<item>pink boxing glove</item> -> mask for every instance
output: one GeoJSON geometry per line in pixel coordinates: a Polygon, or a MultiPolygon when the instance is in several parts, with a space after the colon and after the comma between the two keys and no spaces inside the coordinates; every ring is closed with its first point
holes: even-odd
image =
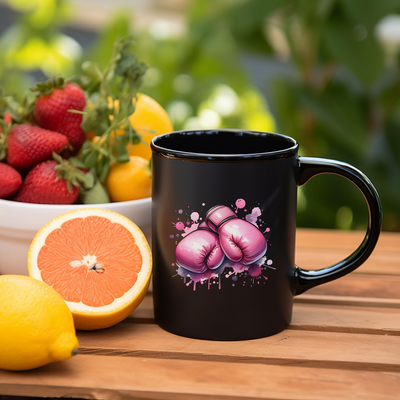
{"type": "Polygon", "coordinates": [[[192,232],[178,243],[175,253],[177,265],[195,273],[204,273],[208,268],[213,269],[218,268],[223,262],[225,255],[220,246],[218,235],[208,228],[207,225],[203,222],[196,231],[192,232]]]}
{"type": "Polygon", "coordinates": [[[228,207],[219,205],[212,208],[207,212],[205,219],[206,223],[213,231],[218,232],[221,248],[229,259],[234,262],[240,262],[246,265],[254,263],[266,253],[267,247],[267,243],[265,238],[258,228],[252,224],[244,220],[238,218],[234,212],[228,207]]]}

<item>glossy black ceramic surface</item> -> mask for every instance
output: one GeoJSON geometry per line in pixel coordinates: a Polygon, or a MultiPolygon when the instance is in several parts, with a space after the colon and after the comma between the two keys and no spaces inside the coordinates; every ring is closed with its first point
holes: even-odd
{"type": "Polygon", "coordinates": [[[381,210],[377,193],[367,178],[352,166],[332,160],[298,157],[298,144],[290,137],[269,133],[232,130],[176,132],[156,137],[152,142],[153,160],[153,203],[152,207],[153,287],[155,319],[161,327],[176,334],[200,339],[227,340],[252,339],[271,335],[285,329],[291,321],[294,296],[314,286],[342,276],[360,266],[371,253],[379,236],[381,224],[381,210]],[[362,245],[347,259],[335,265],[319,271],[305,271],[296,266],[294,258],[295,244],[297,187],[320,173],[332,173],[346,177],[358,186],[366,198],[370,215],[368,232],[362,245]]]}

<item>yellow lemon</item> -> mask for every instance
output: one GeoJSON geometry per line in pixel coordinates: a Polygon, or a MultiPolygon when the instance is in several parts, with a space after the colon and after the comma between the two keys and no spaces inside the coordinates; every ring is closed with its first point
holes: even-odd
{"type": "Polygon", "coordinates": [[[161,105],[154,99],[144,94],[138,94],[135,111],[129,118],[131,125],[141,137],[142,142],[138,144],[130,146],[128,150],[130,155],[134,155],[142,157],[148,160],[151,158],[151,152],[150,143],[153,137],[162,134],[171,132],[174,130],[170,119],[167,113],[161,105]]]}
{"type": "MultiPolygon", "coordinates": [[[[137,100],[133,98],[133,101],[136,105],[134,113],[129,116],[129,120],[132,126],[141,137],[141,143],[128,146],[129,155],[134,155],[142,157],[148,160],[151,158],[151,152],[150,143],[153,137],[162,134],[171,132],[174,130],[169,116],[163,107],[154,99],[144,94],[138,94],[137,100]]],[[[94,131],[86,132],[87,139],[96,143],[99,143],[99,137],[95,136],[94,131]]],[[[116,134],[123,135],[124,131],[118,129],[116,134]]],[[[119,104],[117,100],[113,104],[117,108],[119,104]]],[[[110,97],[109,100],[110,108],[112,105],[112,100],[110,97]]],[[[111,132],[111,136],[113,136],[115,132],[111,132]]],[[[111,121],[113,118],[111,115],[110,117],[111,121]]]]}
{"type": "Polygon", "coordinates": [[[123,201],[134,200],[144,198],[151,196],[151,175],[148,160],[142,157],[136,156],[130,156],[128,163],[115,163],[111,167],[105,183],[109,195],[112,201],[118,202],[123,201]]]}
{"type": "Polygon", "coordinates": [[[121,214],[109,210],[97,208],[82,208],[63,213],[42,227],[35,236],[30,247],[28,255],[28,268],[30,276],[46,283],[59,293],[72,313],[76,329],[89,330],[107,328],[123,320],[140,304],[148,289],[152,268],[151,250],[143,233],[136,224],[121,214]]]}
{"type": "Polygon", "coordinates": [[[55,361],[65,360],[76,354],[78,350],[78,341],[76,337],[72,314],[63,299],[54,289],[42,282],[26,276],[12,275],[2,275],[0,281],[0,368],[8,370],[27,370],[39,367],[55,361]]]}

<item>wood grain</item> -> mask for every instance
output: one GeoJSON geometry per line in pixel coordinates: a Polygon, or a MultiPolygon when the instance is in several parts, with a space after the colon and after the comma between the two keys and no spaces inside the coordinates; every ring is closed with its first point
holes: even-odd
{"type": "Polygon", "coordinates": [[[394,373],[296,367],[275,365],[243,364],[236,364],[214,361],[171,360],[139,358],[79,355],[67,362],[53,364],[31,371],[20,373],[0,371],[0,385],[2,393],[24,396],[34,395],[40,387],[40,392],[43,397],[79,397],[109,400],[132,399],[199,400],[210,399],[216,400],[261,399],[304,399],[315,400],[336,399],[397,400],[400,389],[400,374],[394,373]]]}
{"type": "MultiPolygon", "coordinates": [[[[320,248],[335,249],[346,249],[350,251],[354,250],[361,244],[366,232],[358,231],[328,230],[318,229],[298,228],[296,232],[296,246],[299,248],[305,248],[316,249],[320,248]]],[[[382,253],[392,252],[396,254],[400,254],[400,237],[399,233],[385,232],[381,232],[374,252],[384,252],[382,253]]]]}
{"type": "MultiPolygon", "coordinates": [[[[298,248],[296,251],[295,263],[303,269],[310,270],[316,270],[330,266],[344,259],[350,255],[351,251],[344,249],[340,249],[334,250],[330,249],[318,248],[311,249],[307,248],[298,248]]],[[[353,272],[356,274],[362,273],[367,274],[399,275],[399,255],[394,253],[379,251],[375,251],[367,261],[353,272]]]]}
{"type": "Polygon", "coordinates": [[[374,307],[387,308],[400,308],[400,300],[398,299],[373,298],[367,297],[345,296],[333,295],[327,295],[311,294],[307,291],[306,293],[296,297],[295,296],[294,303],[321,304],[329,305],[346,306],[374,307]]]}
{"type": "Polygon", "coordinates": [[[230,362],[244,362],[248,363],[315,367],[371,370],[393,372],[400,372],[400,336],[388,336],[365,334],[350,333],[304,331],[300,330],[286,330],[276,335],[261,339],[235,342],[220,342],[199,340],[176,336],[163,330],[156,325],[150,324],[119,324],[102,332],[78,332],[78,337],[83,354],[118,355],[153,358],[207,360],[230,362]]]}
{"type": "MultiPolygon", "coordinates": [[[[354,231],[340,231],[324,230],[298,229],[296,237],[296,252],[295,261],[297,265],[304,269],[320,269],[334,264],[350,255],[361,243],[365,234],[364,232],[354,231]]],[[[368,260],[352,273],[382,274],[387,275],[400,275],[399,258],[400,260],[400,239],[397,233],[382,232],[376,247],[368,260]]]]}
{"type": "Polygon", "coordinates": [[[347,296],[353,296],[361,298],[366,297],[370,298],[391,299],[400,300],[400,276],[394,275],[396,276],[379,275],[381,276],[362,274],[349,274],[341,278],[310,289],[307,293],[312,294],[328,295],[347,296]]]}
{"type": "MultiPolygon", "coordinates": [[[[155,323],[151,291],[147,294],[140,306],[124,321],[109,329],[90,332],[78,332],[81,354],[65,362],[58,362],[32,371],[20,372],[0,371],[0,395],[87,398],[110,400],[129,399],[203,400],[308,399],[399,399],[400,385],[400,234],[383,233],[373,254],[365,264],[352,273],[338,280],[320,286],[294,298],[293,322],[285,331],[267,338],[236,342],[220,342],[196,340],[176,336],[161,329],[155,323]]],[[[365,232],[351,232],[299,229],[297,234],[296,261],[301,267],[314,269],[333,264],[349,254],[361,243],[365,232]]]]}
{"type": "MultiPolygon", "coordinates": [[[[373,307],[369,304],[365,305],[364,303],[353,305],[348,303],[345,308],[342,303],[337,302],[332,304],[324,304],[322,300],[332,297],[337,301],[337,296],[309,296],[310,302],[302,302],[296,301],[294,305],[292,322],[289,329],[296,329],[318,331],[352,333],[364,333],[382,335],[389,335],[400,336],[400,300],[397,307],[392,307],[388,306],[387,302],[377,307],[373,307]]],[[[148,293],[141,304],[123,323],[155,323],[153,306],[151,293],[148,293]]],[[[296,299],[307,298],[305,294],[296,299]]]]}
{"type": "Polygon", "coordinates": [[[400,309],[371,307],[349,306],[345,307],[336,305],[332,305],[299,303],[295,303],[292,322],[289,329],[296,329],[317,331],[350,333],[400,336],[400,309]]]}

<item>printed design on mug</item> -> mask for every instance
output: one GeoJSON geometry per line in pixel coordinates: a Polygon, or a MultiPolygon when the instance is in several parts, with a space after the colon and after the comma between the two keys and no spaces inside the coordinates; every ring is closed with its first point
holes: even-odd
{"type": "Polygon", "coordinates": [[[193,283],[193,290],[196,290],[196,283],[208,283],[208,289],[215,283],[221,289],[223,279],[229,279],[232,286],[238,285],[238,277],[242,277],[243,285],[247,282],[252,286],[261,283],[265,284],[268,279],[265,273],[268,269],[274,269],[272,260],[267,258],[268,243],[265,234],[271,231],[261,218],[262,212],[260,207],[253,207],[249,213],[244,199],[238,199],[232,207],[217,205],[208,209],[203,219],[197,211],[191,211],[190,217],[185,220],[185,215],[189,215],[182,210],[178,210],[177,222],[173,224],[180,234],[170,235],[170,239],[182,237],[181,241],[176,241],[175,257],[176,261],[171,265],[177,268],[175,276],[182,276],[184,283],[188,286],[193,283]],[[238,215],[242,213],[242,218],[238,215]]]}

